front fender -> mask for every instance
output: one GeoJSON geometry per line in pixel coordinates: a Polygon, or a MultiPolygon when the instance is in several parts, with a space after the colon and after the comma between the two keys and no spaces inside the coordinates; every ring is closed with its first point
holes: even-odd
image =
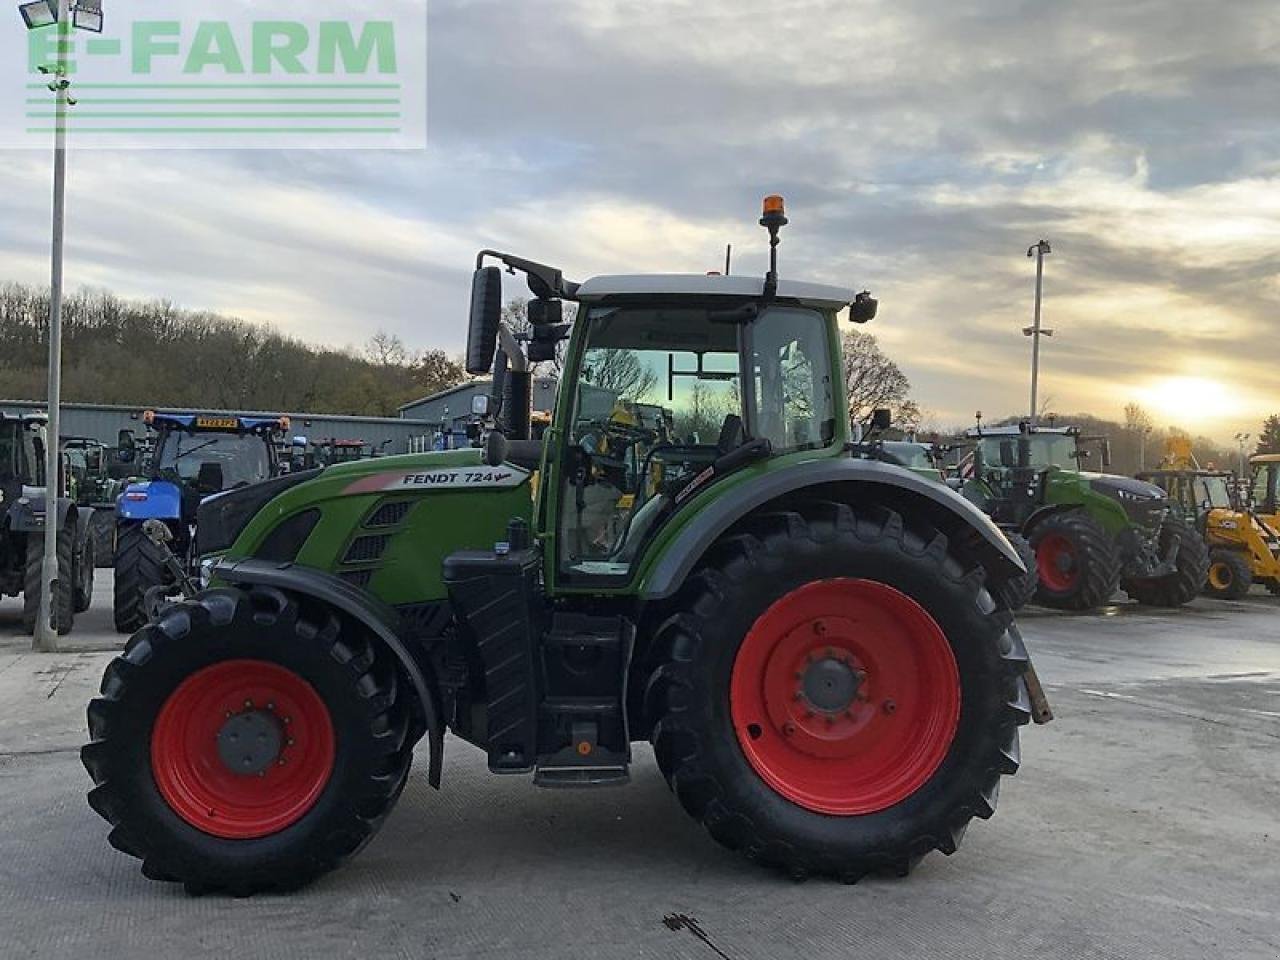
{"type": "Polygon", "coordinates": [[[129,484],[116,500],[117,519],[121,521],[133,520],[138,521],[149,519],[176,520],[181,517],[181,492],[177,485],[167,481],[142,481],[129,484]]]}
{"type": "Polygon", "coordinates": [[[977,534],[984,565],[994,564],[1011,577],[1026,571],[1015,549],[991,519],[967,499],[939,482],[928,480],[905,468],[877,461],[841,458],[822,461],[809,461],[761,474],[734,487],[732,493],[712,501],[681,529],[640,582],[641,595],[649,600],[672,596],[710,546],[741,518],[765,504],[791,494],[828,488],[837,490],[823,495],[856,504],[890,501],[892,505],[925,513],[933,524],[953,539],[967,530],[977,534]]]}
{"type": "Polygon", "coordinates": [[[235,561],[220,560],[211,569],[211,581],[234,585],[262,585],[307,596],[337,609],[361,623],[383,641],[400,663],[416,694],[425,714],[429,747],[429,781],[434,788],[440,785],[443,757],[443,721],[432,683],[403,640],[399,614],[372,595],[335,576],[319,570],[290,563],[282,564],[261,560],[247,559],[235,561]]]}

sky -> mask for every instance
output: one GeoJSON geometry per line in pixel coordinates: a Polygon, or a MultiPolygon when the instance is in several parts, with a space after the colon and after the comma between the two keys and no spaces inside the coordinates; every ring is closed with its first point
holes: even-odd
{"type": "MultiPolygon", "coordinates": [[[[397,334],[410,346],[461,352],[474,252],[490,246],[561,266],[571,278],[626,272],[700,272],[720,268],[726,243],[735,247],[734,272],[764,272],[767,247],[757,220],[763,194],[784,194],[790,218],[779,257],[783,275],[872,289],[882,307],[869,329],[907,374],[931,424],[949,426],[1026,411],[1035,264],[1025,253],[1042,236],[1053,245],[1045,264],[1042,406],[1118,417],[1126,402],[1143,403],[1156,421],[1226,440],[1280,408],[1280,6],[1272,0],[1096,0],[644,0],[430,0],[427,147],[423,151],[261,150],[72,151],[68,199],[66,282],[238,316],[317,343],[358,346],[378,328],[397,334]]],[[[47,282],[50,161],[44,152],[0,151],[7,182],[0,200],[0,281],[47,282]]]]}

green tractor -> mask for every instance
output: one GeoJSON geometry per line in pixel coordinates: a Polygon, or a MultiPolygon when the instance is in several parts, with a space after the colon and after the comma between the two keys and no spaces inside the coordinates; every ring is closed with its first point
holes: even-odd
{"type": "Polygon", "coordinates": [[[111,824],[111,845],[142,860],[146,876],[238,895],[299,887],[357,852],[382,824],[404,788],[416,742],[425,738],[428,783],[441,785],[445,730],[483,750],[493,774],[530,775],[537,786],[587,789],[627,782],[634,742],[647,740],[679,803],[721,843],[793,876],[824,875],[851,882],[872,871],[904,874],[931,849],[953,853],[970,819],[994,813],[1000,779],[1019,768],[1018,726],[1050,714],[1000,586],[1024,571],[1002,532],[967,500],[902,468],[852,456],[840,371],[838,312],[868,321],[876,302],[847,289],[776,278],[781,201],[765,203],[772,254],[768,276],[604,276],[575,284],[553,267],[487,249],[477,257],[466,368],[496,380],[481,447],[357,461],[283,476],[205,499],[196,527],[204,587],[185,582],[187,598],[160,608],[108,668],[88,712],[90,805],[111,824]],[[544,359],[570,339],[555,415],[541,441],[529,440],[530,363],[544,359]],[[534,297],[527,350],[501,321],[502,267],[525,274],[534,297]],[[612,415],[629,402],[662,406],[676,420],[670,433],[612,415]],[[574,323],[562,323],[563,300],[579,305],[574,323]],[[623,403],[585,404],[602,390],[623,403]]]}
{"type": "Polygon", "coordinates": [[[97,439],[80,437],[63,437],[61,441],[62,449],[69,466],[70,475],[74,480],[74,497],[78,506],[92,509],[89,535],[93,541],[93,551],[96,567],[112,567],[115,547],[115,501],[125,485],[123,481],[110,477],[107,446],[97,439]]]}
{"type": "Polygon", "coordinates": [[[1003,529],[1023,535],[1034,553],[1038,580],[1035,599],[1046,606],[1074,610],[1093,609],[1108,603],[1118,587],[1140,604],[1173,607],[1190,602],[1201,591],[1210,561],[1204,540],[1170,502],[1164,490],[1150,483],[1122,476],[1082,471],[1081,466],[1093,453],[1085,446],[1091,441],[1101,442],[1103,467],[1109,466],[1109,450],[1104,438],[1084,438],[1076,428],[1021,425],[976,428],[967,434],[974,446],[971,466],[961,492],[994,518],[1003,529]]]}

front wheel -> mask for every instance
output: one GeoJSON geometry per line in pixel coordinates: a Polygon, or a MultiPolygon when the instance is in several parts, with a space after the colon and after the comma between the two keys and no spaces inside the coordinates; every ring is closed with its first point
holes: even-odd
{"type": "Polygon", "coordinates": [[[1123,583],[1122,588],[1135,601],[1146,606],[1175,607],[1188,603],[1200,594],[1205,585],[1210,565],[1209,551],[1203,537],[1177,517],[1168,517],[1162,527],[1159,539],[1159,548],[1163,554],[1172,544],[1175,537],[1178,541],[1174,572],[1162,577],[1130,580],[1123,583]]]}
{"type": "Polygon", "coordinates": [[[848,505],[811,501],[794,511],[759,517],[721,542],[682,593],[681,610],[658,627],[654,640],[657,665],[647,685],[645,700],[657,762],[683,806],[721,843],[798,877],[815,873],[853,882],[870,871],[905,873],[932,848],[953,853],[971,817],[993,814],[1001,775],[1016,772],[1019,760],[1017,727],[1031,717],[1022,674],[1029,664],[1011,617],[986,591],[981,569],[964,570],[945,538],[933,531],[905,529],[900,515],[887,510],[855,513],[848,505]]]}
{"type": "Polygon", "coordinates": [[[1253,582],[1253,573],[1248,559],[1241,551],[1221,549],[1216,549],[1211,551],[1208,574],[1205,585],[1205,593],[1214,597],[1233,600],[1240,599],[1247,595],[1253,582]]]}
{"type": "Polygon", "coordinates": [[[388,654],[360,629],[318,604],[303,607],[281,591],[218,589],[170,606],[159,620],[138,632],[104,674],[100,696],[88,707],[90,741],[80,755],[95,784],[89,805],[112,825],[110,844],[143,861],[143,873],[152,879],[181,881],[192,891],[225,890],[237,895],[299,887],[332,868],[366,844],[384,820],[404,785],[411,757],[408,704],[399,695],[397,671],[388,654]]]}
{"type": "Polygon", "coordinates": [[[165,583],[167,579],[165,568],[154,544],[147,538],[139,522],[127,522],[120,525],[117,531],[114,564],[114,601],[113,612],[115,628],[119,633],[131,633],[139,629],[147,622],[146,595],[151,588],[165,583]]]}

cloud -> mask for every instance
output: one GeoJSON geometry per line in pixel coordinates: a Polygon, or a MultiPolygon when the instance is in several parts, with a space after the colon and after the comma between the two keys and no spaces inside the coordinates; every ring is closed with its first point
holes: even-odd
{"type": "MultiPolygon", "coordinates": [[[[736,271],[763,271],[765,249],[754,211],[762,193],[784,192],[792,217],[781,253],[785,273],[873,287],[883,302],[874,330],[912,378],[922,402],[944,422],[967,422],[978,405],[992,416],[1025,406],[1032,274],[1025,248],[1043,235],[1054,243],[1046,274],[1045,389],[1063,409],[1112,413],[1169,377],[1212,376],[1232,391],[1232,417],[1210,425],[1220,436],[1247,427],[1277,404],[1280,377],[1258,345],[1274,338],[1280,298],[1280,128],[1273,119],[1280,92],[1280,14],[1269,0],[1099,2],[868,0],[651,0],[647,4],[582,0],[433,0],[430,9],[430,146],[426,153],[210,151],[72,155],[68,277],[134,295],[168,297],[189,306],[222,310],[329,343],[358,343],[380,326],[419,346],[460,347],[474,250],[493,245],[560,264],[576,279],[598,272],[713,270],[733,243],[736,271]]],[[[5,155],[11,186],[0,203],[0,245],[8,277],[39,283],[46,276],[47,166],[44,156],[5,155]]]]}

